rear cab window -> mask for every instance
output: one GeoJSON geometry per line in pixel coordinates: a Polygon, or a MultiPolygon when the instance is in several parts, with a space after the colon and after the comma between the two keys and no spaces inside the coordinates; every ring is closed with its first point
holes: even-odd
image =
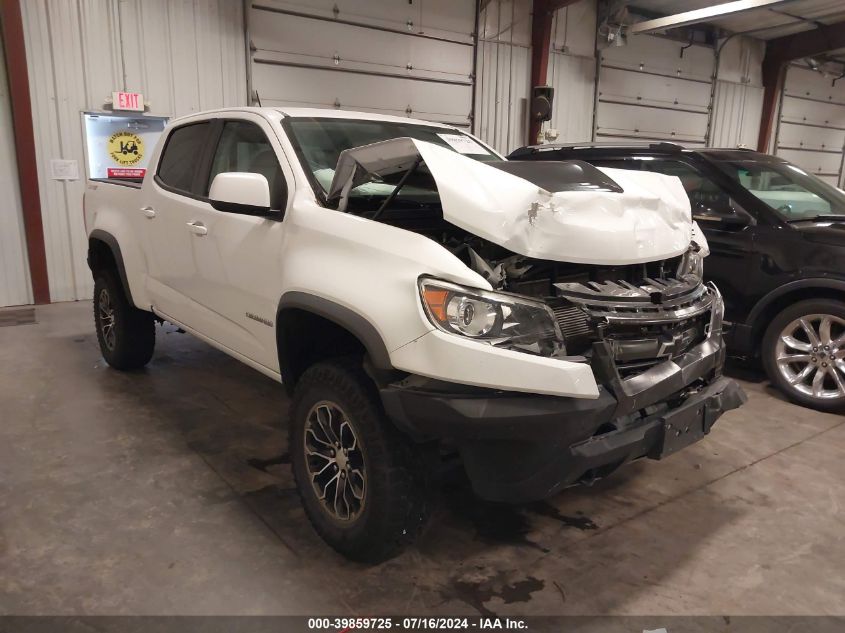
{"type": "Polygon", "coordinates": [[[177,192],[196,196],[203,195],[196,177],[198,169],[208,137],[211,125],[210,121],[195,122],[173,129],[167,138],[157,170],[156,179],[160,185],[177,192]]]}

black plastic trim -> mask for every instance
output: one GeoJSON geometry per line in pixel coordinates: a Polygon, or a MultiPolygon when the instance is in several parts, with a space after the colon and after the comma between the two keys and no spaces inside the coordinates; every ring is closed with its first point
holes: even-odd
{"type": "Polygon", "coordinates": [[[817,288],[833,289],[841,291],[845,294],[845,280],[833,278],[825,278],[809,278],[792,281],[784,284],[771,291],[760,299],[752,309],[746,321],[749,324],[753,327],[766,309],[773,301],[791,292],[804,289],[817,288]]]}
{"type": "MultiPolygon", "coordinates": [[[[375,368],[386,370],[393,369],[390,360],[389,353],[379,333],[369,320],[354,311],[328,299],[307,293],[296,291],[291,291],[284,294],[281,298],[278,305],[276,323],[280,322],[279,316],[284,309],[298,309],[316,314],[346,329],[359,339],[367,351],[370,361],[375,368]]],[[[285,364],[280,357],[280,367],[285,364]]]]}
{"type": "Polygon", "coordinates": [[[92,240],[98,240],[106,244],[110,249],[118,270],[119,277],[127,299],[131,305],[136,305],[133,301],[120,246],[116,238],[112,235],[100,229],[93,229],[89,236],[89,249],[88,262],[89,268],[93,271],[90,253],[90,244],[92,240]]]}

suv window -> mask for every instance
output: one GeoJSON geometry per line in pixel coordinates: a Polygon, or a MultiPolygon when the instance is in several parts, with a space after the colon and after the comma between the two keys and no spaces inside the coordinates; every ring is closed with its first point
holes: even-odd
{"type": "Polygon", "coordinates": [[[207,138],[210,123],[206,121],[187,125],[174,129],[168,138],[158,168],[157,175],[163,183],[169,187],[192,194],[201,193],[194,190],[194,178],[197,165],[207,138]]]}
{"type": "Polygon", "coordinates": [[[249,172],[264,175],[268,182],[271,198],[271,209],[282,210],[286,202],[286,182],[274,149],[260,127],[252,122],[244,121],[228,121],[224,125],[212,163],[204,194],[208,195],[213,180],[218,174],[226,172],[249,172]]]}
{"type": "Polygon", "coordinates": [[[795,221],[810,220],[820,216],[845,216],[845,194],[793,164],[778,162],[766,163],[750,160],[725,160],[716,163],[720,169],[735,181],[739,183],[758,199],[774,210],[786,221],[795,221]]]}
{"type": "Polygon", "coordinates": [[[678,177],[689,198],[693,213],[714,213],[722,215],[735,213],[729,196],[722,188],[689,164],[674,159],[655,159],[651,157],[644,157],[621,160],[594,161],[595,165],[605,167],[640,170],[659,173],[666,175],[678,177]]]}

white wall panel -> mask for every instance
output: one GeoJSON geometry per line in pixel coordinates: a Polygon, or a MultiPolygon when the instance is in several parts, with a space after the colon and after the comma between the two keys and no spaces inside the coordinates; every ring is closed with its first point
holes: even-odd
{"type": "Polygon", "coordinates": [[[2,203],[0,207],[0,307],[32,303],[32,296],[22,215],[22,208],[18,178],[10,103],[3,47],[0,44],[0,199],[2,203]]]}
{"type": "Polygon", "coordinates": [[[747,84],[741,84],[728,81],[716,81],[711,137],[709,145],[713,147],[732,148],[740,146],[750,148],[756,147],[762,110],[763,88],[747,84]]]}
{"type": "Polygon", "coordinates": [[[776,142],[776,154],[840,187],[843,181],[842,165],[845,146],[845,84],[801,65],[791,65],[787,71],[780,108],[776,142]]]}
{"type": "MultiPolygon", "coordinates": [[[[476,133],[504,153],[526,144],[528,124],[528,99],[530,92],[530,45],[532,9],[530,0],[491,0],[481,15],[476,102],[476,133]]],[[[581,141],[591,139],[595,73],[594,48],[595,44],[596,0],[582,0],[556,12],[554,18],[547,81],[555,90],[552,118],[543,128],[555,128],[559,134],[558,141],[581,141]]]]}
{"type": "Polygon", "coordinates": [[[525,144],[528,126],[528,97],[530,90],[530,0],[492,0],[481,13],[480,18],[476,87],[475,118],[475,134],[504,154],[525,144]]]}
{"type": "Polygon", "coordinates": [[[559,135],[555,142],[590,141],[593,133],[593,107],[595,92],[595,60],[591,58],[551,52],[548,72],[550,84],[556,89],[552,117],[547,126],[557,130],[559,135]]]}
{"type": "Polygon", "coordinates": [[[113,89],[143,92],[153,115],[178,116],[205,109],[246,103],[246,77],[241,3],[227,0],[27,0],[22,7],[32,100],[41,199],[51,296],[56,301],[89,298],[93,287],[85,261],[87,246],[82,219],[82,195],[84,190],[83,111],[102,111],[113,89]],[[73,183],[49,179],[49,160],[55,158],[78,160],[82,179],[73,183]]]}
{"type": "Polygon", "coordinates": [[[765,50],[764,42],[746,37],[733,37],[723,42],[718,62],[718,74],[714,94],[713,113],[711,121],[710,146],[730,148],[740,146],[752,148],[756,146],[762,110],[763,91],[761,66],[765,50]]]}

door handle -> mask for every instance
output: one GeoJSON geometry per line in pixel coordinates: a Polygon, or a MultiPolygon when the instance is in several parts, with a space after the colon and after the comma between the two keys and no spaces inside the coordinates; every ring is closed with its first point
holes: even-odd
{"type": "Polygon", "coordinates": [[[196,235],[200,236],[204,236],[208,234],[208,229],[200,222],[188,222],[187,225],[190,231],[196,235]]]}
{"type": "Polygon", "coordinates": [[[155,210],[152,207],[146,206],[140,209],[143,214],[146,218],[150,219],[155,218],[156,214],[155,210]]]}

